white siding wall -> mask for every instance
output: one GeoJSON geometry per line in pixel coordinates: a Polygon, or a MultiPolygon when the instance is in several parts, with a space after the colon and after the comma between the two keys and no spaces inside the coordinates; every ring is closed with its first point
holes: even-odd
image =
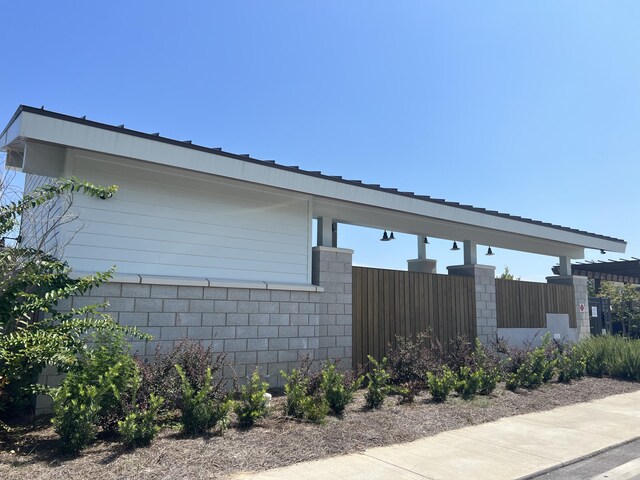
{"type": "Polygon", "coordinates": [[[78,271],[105,270],[116,264],[118,273],[199,277],[295,283],[310,283],[310,223],[308,198],[281,195],[258,187],[234,185],[215,177],[129,161],[76,152],[68,157],[67,171],[71,170],[75,176],[97,183],[118,185],[119,191],[112,199],[104,200],[77,195],[74,203],[80,217],[67,232],[69,243],[65,249],[65,259],[78,271]]]}
{"type": "MultiPolygon", "coordinates": [[[[31,248],[38,248],[49,254],[59,257],[62,253],[62,243],[60,238],[58,229],[53,227],[57,224],[71,219],[61,217],[67,214],[65,207],[68,203],[68,199],[64,198],[57,198],[41,206],[27,211],[22,217],[21,222],[20,233],[22,236],[22,245],[31,248]]],[[[25,178],[24,195],[52,181],[52,178],[44,176],[32,174],[26,174],[25,178]]]]}

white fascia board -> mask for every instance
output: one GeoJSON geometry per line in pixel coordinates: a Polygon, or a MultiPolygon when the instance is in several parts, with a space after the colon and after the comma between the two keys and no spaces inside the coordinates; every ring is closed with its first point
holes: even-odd
{"type": "Polygon", "coordinates": [[[19,141],[22,136],[21,130],[22,124],[21,120],[23,115],[19,115],[18,117],[14,119],[12,123],[8,125],[0,137],[0,150],[3,151],[9,150],[11,145],[15,145],[19,141]]]}
{"type": "MultiPolygon", "coordinates": [[[[405,213],[419,216],[426,223],[431,220],[489,231],[506,233],[521,240],[522,236],[550,242],[550,246],[560,247],[564,246],[573,251],[572,258],[584,258],[578,254],[581,248],[603,249],[614,252],[624,252],[626,243],[591,236],[450,206],[340,182],[220,155],[209,153],[123,133],[26,112],[21,112],[21,136],[35,140],[135,159],[239,180],[312,195],[321,199],[329,199],[344,206],[343,202],[373,209],[379,214],[380,210],[395,214],[405,213]]],[[[347,223],[366,225],[357,218],[346,218],[341,214],[334,218],[347,223]]],[[[558,251],[566,252],[567,248],[549,248],[547,255],[556,255],[558,251]]],[[[318,215],[315,205],[319,202],[314,202],[314,215],[318,215]]]]}

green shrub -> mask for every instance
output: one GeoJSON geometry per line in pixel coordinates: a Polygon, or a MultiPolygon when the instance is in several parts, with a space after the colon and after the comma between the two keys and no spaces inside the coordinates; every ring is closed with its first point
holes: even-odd
{"type": "Polygon", "coordinates": [[[315,423],[321,423],[329,412],[329,406],[325,397],[318,389],[314,389],[309,378],[303,371],[294,368],[290,374],[281,370],[281,374],[285,380],[286,410],[287,415],[295,418],[308,420],[315,423]]]}
{"type": "Polygon", "coordinates": [[[47,218],[49,228],[43,229],[42,236],[33,239],[32,245],[6,244],[0,251],[0,369],[0,413],[6,411],[7,418],[13,416],[30,401],[33,383],[37,382],[38,376],[46,366],[52,366],[64,373],[78,364],[77,356],[87,347],[87,333],[91,331],[120,331],[137,338],[150,339],[149,335],[141,334],[136,328],[120,326],[107,315],[98,311],[103,305],[89,305],[63,312],[59,311],[58,303],[75,295],[81,295],[111,278],[113,271],[99,273],[81,278],[71,278],[71,266],[44,250],[59,226],[68,221],[68,216],[55,212],[67,212],[75,193],[108,199],[117,191],[117,186],[101,187],[73,178],[53,180],[48,184],[26,193],[20,198],[16,198],[0,185],[0,237],[14,237],[21,220],[35,209],[47,218]]]}
{"type": "Polygon", "coordinates": [[[366,376],[368,382],[367,387],[367,392],[365,396],[365,399],[367,407],[372,409],[379,408],[383,403],[390,390],[389,383],[390,379],[390,375],[387,371],[387,357],[383,358],[382,362],[378,363],[374,358],[368,355],[368,360],[372,366],[372,370],[366,376]]]}
{"type": "Polygon", "coordinates": [[[354,379],[348,375],[337,370],[337,364],[334,362],[326,362],[323,366],[321,373],[322,377],[321,384],[321,389],[324,394],[329,407],[336,415],[341,414],[348,404],[352,402],[355,391],[359,388],[363,380],[362,376],[358,376],[354,379]]]}
{"type": "Polygon", "coordinates": [[[95,438],[99,425],[108,430],[116,430],[118,420],[124,419],[123,398],[131,399],[135,397],[139,383],[139,372],[131,357],[126,353],[127,345],[121,333],[107,332],[100,332],[94,337],[95,343],[79,357],[79,362],[66,376],[59,387],[50,390],[54,403],[54,428],[61,438],[62,449],[69,452],[76,452],[88,445],[95,438]]]}
{"type": "Polygon", "coordinates": [[[305,413],[305,418],[312,423],[323,423],[330,410],[329,405],[324,395],[320,392],[317,392],[309,397],[310,399],[304,407],[305,413]]]}
{"type": "Polygon", "coordinates": [[[248,385],[242,386],[240,393],[239,400],[235,402],[234,409],[238,417],[238,420],[241,426],[246,427],[252,426],[257,420],[267,416],[268,412],[268,399],[265,395],[268,387],[268,383],[262,382],[258,370],[256,366],[248,385]]]}
{"type": "Polygon", "coordinates": [[[563,353],[558,356],[556,366],[558,373],[558,381],[564,383],[568,383],[572,380],[582,378],[586,373],[586,361],[582,355],[578,352],[576,347],[574,346],[570,349],[566,349],[563,353]]]}
{"type": "Polygon", "coordinates": [[[640,340],[608,335],[602,335],[588,338],[579,342],[576,347],[577,351],[585,358],[587,374],[594,376],[611,375],[609,376],[631,380],[640,381],[640,340]]]}
{"type": "Polygon", "coordinates": [[[69,373],[54,395],[54,417],[52,421],[55,431],[60,437],[60,447],[62,451],[69,453],[77,453],[95,440],[97,433],[97,423],[99,412],[99,390],[95,385],[85,384],[77,379],[74,373],[69,373]]]}
{"type": "Polygon", "coordinates": [[[507,369],[506,386],[509,390],[515,391],[519,387],[530,389],[536,388],[545,383],[549,382],[554,376],[556,363],[557,349],[550,342],[550,335],[548,332],[542,339],[541,345],[530,350],[525,350],[511,349],[509,358],[506,363],[508,365],[507,369]]]}
{"type": "Polygon", "coordinates": [[[576,347],[585,360],[586,362],[586,371],[589,376],[600,377],[608,373],[608,355],[611,354],[607,345],[612,337],[602,336],[589,338],[578,343],[576,347]]]}
{"type": "Polygon", "coordinates": [[[192,434],[202,433],[212,428],[217,425],[222,431],[228,426],[229,420],[229,415],[233,403],[229,400],[217,401],[211,398],[211,393],[213,389],[212,372],[210,366],[206,371],[202,388],[197,390],[190,384],[189,380],[180,365],[174,365],[181,379],[181,387],[182,393],[181,402],[182,406],[181,413],[181,421],[185,433],[192,434]]]}
{"type": "Polygon", "coordinates": [[[479,379],[478,394],[483,395],[490,395],[495,389],[501,377],[499,368],[496,366],[487,369],[483,368],[479,368],[479,379]]]}
{"type": "Polygon", "coordinates": [[[124,402],[134,404],[139,385],[139,370],[135,362],[128,352],[130,347],[122,333],[118,332],[100,332],[92,336],[93,345],[80,356],[78,365],[75,369],[80,381],[89,384],[100,385],[99,409],[98,425],[104,429],[113,432],[117,430],[118,421],[125,417],[124,402]],[[101,379],[110,381],[107,385],[100,386],[101,379]]]}
{"type": "Polygon", "coordinates": [[[137,446],[145,446],[150,444],[160,430],[158,423],[159,411],[165,400],[161,397],[151,394],[146,409],[136,408],[131,412],[126,415],[124,419],[118,421],[118,432],[124,446],[128,448],[133,448],[137,446]]]}
{"type": "Polygon", "coordinates": [[[431,372],[427,372],[427,381],[429,390],[435,402],[444,402],[452,389],[455,387],[456,377],[455,375],[448,366],[443,366],[439,374],[435,374],[431,372]]]}
{"type": "Polygon", "coordinates": [[[473,371],[470,367],[462,366],[459,371],[455,383],[455,390],[463,399],[467,400],[474,397],[480,386],[480,379],[484,372],[481,368],[477,370],[473,371]]]}
{"type": "Polygon", "coordinates": [[[519,376],[515,373],[509,373],[506,375],[505,382],[505,386],[508,390],[512,391],[516,391],[519,387],[520,385],[519,376]]]}

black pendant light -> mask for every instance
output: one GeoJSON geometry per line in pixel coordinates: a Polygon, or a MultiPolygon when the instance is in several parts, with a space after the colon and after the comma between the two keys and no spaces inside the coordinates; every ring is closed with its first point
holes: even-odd
{"type": "Polygon", "coordinates": [[[454,251],[458,251],[461,249],[457,246],[457,242],[455,241],[454,240],[452,248],[449,250],[454,251]]]}
{"type": "Polygon", "coordinates": [[[393,231],[390,232],[389,240],[395,240],[395,239],[393,231]]]}
{"type": "Polygon", "coordinates": [[[496,255],[493,252],[491,247],[488,247],[487,253],[486,254],[487,256],[491,256],[496,255]]]}
{"type": "Polygon", "coordinates": [[[390,238],[386,230],[385,229],[382,238],[381,237],[380,241],[389,241],[390,239],[390,238]]]}
{"type": "Polygon", "coordinates": [[[427,236],[424,236],[423,243],[424,244],[429,244],[429,242],[427,236]]]}

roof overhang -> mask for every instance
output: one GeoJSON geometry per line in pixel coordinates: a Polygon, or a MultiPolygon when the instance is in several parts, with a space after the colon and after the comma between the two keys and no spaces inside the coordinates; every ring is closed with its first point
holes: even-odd
{"type": "Polygon", "coordinates": [[[465,240],[501,248],[553,256],[584,258],[584,249],[588,248],[616,252],[625,252],[626,244],[623,240],[446,201],[330,176],[234,154],[141,132],[29,107],[20,107],[0,136],[0,148],[8,153],[8,165],[27,172],[51,175],[43,166],[42,155],[32,155],[32,161],[24,147],[27,143],[85,150],[222,177],[306,195],[311,199],[314,217],[327,217],[346,224],[389,229],[400,232],[446,239],[465,240]]]}

